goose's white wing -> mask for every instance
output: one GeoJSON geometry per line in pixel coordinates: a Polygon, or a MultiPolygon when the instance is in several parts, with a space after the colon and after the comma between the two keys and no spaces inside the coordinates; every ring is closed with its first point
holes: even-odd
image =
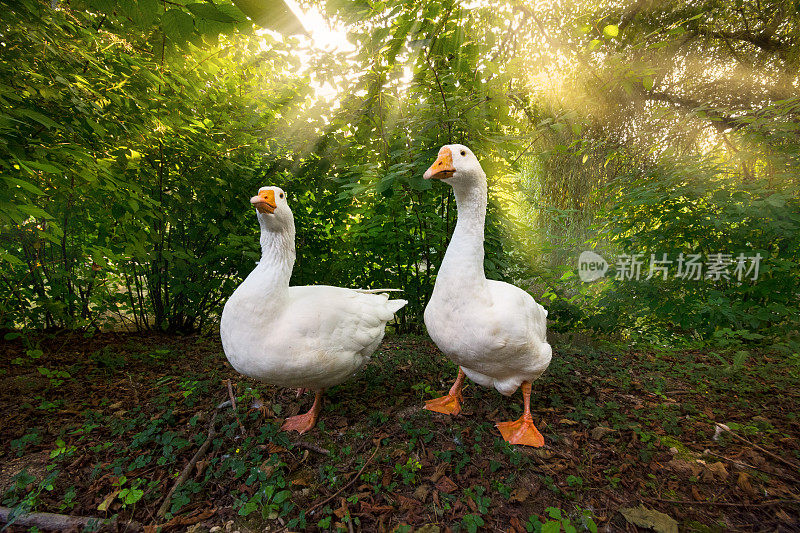
{"type": "Polygon", "coordinates": [[[383,338],[386,323],[393,318],[395,312],[406,304],[406,300],[389,300],[387,294],[373,294],[344,288],[329,286],[302,286],[289,288],[289,303],[283,315],[289,322],[288,327],[305,340],[309,349],[330,352],[337,352],[344,356],[360,355],[368,358],[383,338]]]}

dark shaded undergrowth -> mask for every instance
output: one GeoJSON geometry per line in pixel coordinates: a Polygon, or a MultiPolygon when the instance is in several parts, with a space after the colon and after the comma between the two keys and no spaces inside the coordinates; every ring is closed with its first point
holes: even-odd
{"type": "Polygon", "coordinates": [[[216,338],[106,333],[88,338],[73,334],[35,340],[16,339],[3,343],[0,388],[3,422],[0,432],[0,492],[7,508],[109,518],[165,529],[202,531],[231,522],[229,530],[315,530],[412,531],[429,524],[454,531],[537,531],[557,525],[585,530],[636,530],[618,510],[640,505],[672,515],[685,531],[767,531],[800,527],[800,470],[800,431],[797,357],[768,352],[725,364],[727,354],[693,351],[636,350],[554,342],[555,354],[550,370],[534,386],[534,419],[547,440],[543,450],[508,446],[493,424],[520,416],[521,397],[506,399],[494,391],[468,385],[462,415],[451,418],[421,410],[422,402],[447,390],[456,371],[427,339],[415,337],[388,337],[361,375],[329,391],[320,425],[302,437],[277,431],[283,418],[309,408],[311,394],[296,401],[294,391],[267,386],[242,378],[229,367],[216,338]],[[178,476],[205,441],[213,422],[212,442],[166,504],[166,516],[157,513],[178,476]],[[226,378],[233,381],[243,433],[231,407],[216,407],[227,399],[226,378]],[[725,424],[732,432],[715,429],[715,422],[725,424]]]}

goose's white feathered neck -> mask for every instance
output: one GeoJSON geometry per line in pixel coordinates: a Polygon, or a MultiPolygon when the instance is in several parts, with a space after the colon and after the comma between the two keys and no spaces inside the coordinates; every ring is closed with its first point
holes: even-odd
{"type": "Polygon", "coordinates": [[[256,270],[263,274],[259,276],[263,280],[269,279],[270,284],[275,287],[288,287],[296,257],[295,240],[295,227],[292,219],[287,225],[279,227],[272,221],[268,221],[266,217],[271,215],[258,214],[258,218],[261,231],[260,239],[261,251],[261,258],[256,270]]]}
{"type": "Polygon", "coordinates": [[[456,226],[444,257],[438,276],[447,279],[452,279],[455,283],[462,284],[464,280],[470,280],[473,284],[477,281],[480,286],[486,282],[483,263],[484,259],[484,232],[487,201],[487,185],[485,175],[480,170],[478,175],[471,176],[471,180],[452,183],[456,200],[458,216],[456,226]]]}

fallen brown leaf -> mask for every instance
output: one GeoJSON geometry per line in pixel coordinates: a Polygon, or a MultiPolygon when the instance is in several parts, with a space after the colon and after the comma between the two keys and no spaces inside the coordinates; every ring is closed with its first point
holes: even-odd
{"type": "Polygon", "coordinates": [[[749,480],[749,475],[745,472],[739,472],[737,480],[737,486],[743,491],[751,497],[756,495],[756,491],[752,486],[749,480]]]}
{"type": "Polygon", "coordinates": [[[444,476],[439,479],[435,486],[441,492],[449,494],[449,493],[453,492],[459,488],[448,476],[444,476]]]}
{"type": "Polygon", "coordinates": [[[522,487],[513,490],[508,501],[512,502],[524,502],[530,495],[530,491],[522,487]]]}

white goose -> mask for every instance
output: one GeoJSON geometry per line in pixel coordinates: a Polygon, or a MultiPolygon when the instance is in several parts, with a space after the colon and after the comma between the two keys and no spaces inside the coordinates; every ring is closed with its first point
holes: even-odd
{"type": "Polygon", "coordinates": [[[496,388],[502,395],[511,396],[522,384],[524,399],[524,411],[520,420],[496,424],[505,440],[513,444],[541,446],[545,443],[542,436],[533,423],[530,408],[531,382],[539,378],[549,365],[553,351],[546,340],[546,310],[521,288],[502,282],[486,279],[484,269],[484,229],[487,200],[487,185],[486,176],[474,154],[465,146],[455,144],[441,147],[436,161],[424,174],[424,179],[440,179],[453,187],[458,209],[457,223],[437,276],[433,293],[423,316],[429,334],[443,353],[459,366],[459,374],[448,395],[426,402],[426,409],[447,414],[459,414],[462,396],[461,391],[465,376],[483,386],[496,388]]]}
{"type": "Polygon", "coordinates": [[[288,418],[281,429],[303,433],[314,427],[322,406],[322,394],[325,389],[345,381],[364,366],[383,338],[386,324],[407,302],[403,300],[388,300],[388,295],[331,286],[288,286],[296,256],[294,219],[283,190],[277,187],[264,187],[250,200],[256,209],[261,231],[260,241],[262,253],[260,262],[226,302],[221,318],[220,333],[224,351],[230,363],[237,372],[261,381],[283,387],[309,388],[315,391],[314,404],[307,413],[288,418]]]}

